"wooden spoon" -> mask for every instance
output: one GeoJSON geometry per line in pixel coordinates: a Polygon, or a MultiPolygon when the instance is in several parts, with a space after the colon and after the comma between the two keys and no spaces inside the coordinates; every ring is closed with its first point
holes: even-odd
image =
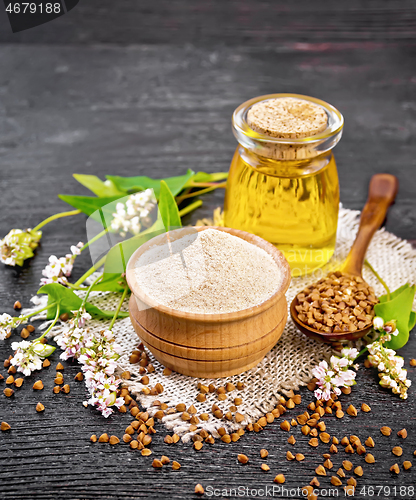
{"type": "MultiPolygon", "coordinates": [[[[362,278],[362,268],[366,252],[369,244],[374,234],[384,221],[389,207],[393,202],[396,196],[398,189],[398,180],[395,176],[388,174],[376,174],[371,178],[368,197],[366,204],[361,214],[359,229],[356,238],[344,264],[340,270],[343,274],[362,278]]],[[[342,340],[355,340],[364,336],[370,331],[372,325],[353,332],[325,332],[315,329],[299,320],[296,308],[298,304],[297,296],[292,301],[290,308],[291,317],[298,329],[308,336],[326,342],[336,342],[342,340]]]]}

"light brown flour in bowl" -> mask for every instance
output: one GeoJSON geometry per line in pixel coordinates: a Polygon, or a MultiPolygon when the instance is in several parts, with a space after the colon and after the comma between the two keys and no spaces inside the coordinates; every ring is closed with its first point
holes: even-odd
{"type": "Polygon", "coordinates": [[[282,280],[282,272],[271,256],[265,251],[242,239],[222,231],[209,229],[175,240],[172,244],[155,245],[140,256],[135,265],[135,272],[139,286],[147,295],[163,305],[182,311],[197,313],[226,313],[238,311],[258,305],[272,296],[279,287],[282,280]]]}

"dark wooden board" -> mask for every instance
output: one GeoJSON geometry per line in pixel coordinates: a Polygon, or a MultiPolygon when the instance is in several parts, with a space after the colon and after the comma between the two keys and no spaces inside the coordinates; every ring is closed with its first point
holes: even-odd
{"type": "MultiPolygon", "coordinates": [[[[189,0],[139,0],[118,0],[116,5],[110,0],[80,0],[79,4],[70,12],[54,21],[34,29],[11,35],[9,29],[0,31],[0,41],[16,43],[74,43],[83,45],[92,43],[145,44],[213,44],[224,43],[228,45],[255,44],[259,46],[281,42],[314,44],[347,42],[353,46],[366,41],[368,46],[380,46],[389,41],[416,40],[415,3],[411,0],[386,0],[382,2],[375,0],[366,1],[356,0],[335,3],[330,0],[315,2],[300,0],[292,3],[268,0],[211,0],[200,2],[189,0]]],[[[0,10],[0,18],[7,24],[6,14],[0,10]]]]}
{"type": "MultiPolygon", "coordinates": [[[[386,228],[401,237],[416,240],[416,189],[414,132],[416,128],[414,2],[349,2],[345,9],[331,2],[285,4],[260,2],[208,2],[202,3],[117,1],[117,5],[104,1],[96,18],[91,15],[98,2],[82,2],[73,12],[50,24],[12,37],[5,23],[0,31],[0,235],[12,228],[30,226],[67,206],[57,198],[57,193],[88,193],[71,178],[72,173],[168,176],[187,170],[226,171],[236,144],[230,128],[231,113],[238,104],[255,95],[290,91],[313,95],[331,102],[344,113],[346,123],[344,136],[335,151],[339,169],[342,201],[347,208],[362,209],[371,175],[383,171],[396,174],[401,182],[396,204],[390,210],[386,228]]],[[[286,462],[287,436],[275,422],[261,433],[246,435],[237,444],[206,446],[198,454],[188,445],[164,445],[165,428],[158,424],[151,457],[145,458],[121,444],[114,447],[88,442],[92,433],[122,434],[131,416],[118,414],[105,421],[98,413],[81,405],[86,396],[83,383],[72,381],[80,366],[66,362],[64,374],[72,389],[68,395],[52,395],[54,369],[60,353],[52,355],[52,367],[29,377],[11,400],[0,394],[0,419],[12,424],[12,432],[0,434],[0,499],[45,499],[192,498],[196,482],[221,488],[271,486],[275,473],[285,473],[290,489],[310,483],[324,446],[312,451],[297,428],[295,450],[306,455],[304,463],[286,462]],[[180,472],[152,470],[151,460],[163,453],[183,464],[180,472]],[[268,448],[271,473],[262,473],[259,449],[268,448]],[[46,386],[40,394],[32,390],[33,382],[41,376],[46,386]],[[251,461],[246,467],[236,462],[237,453],[247,453],[251,461]],[[39,400],[45,404],[45,414],[37,414],[34,407],[39,400]]],[[[359,485],[415,485],[415,468],[394,478],[388,471],[391,464],[415,459],[415,399],[413,387],[406,403],[378,387],[375,371],[361,368],[352,395],[340,398],[346,404],[369,403],[373,412],[340,420],[325,416],[329,433],[341,437],[348,434],[374,438],[376,463],[370,466],[355,454],[352,463],[363,465],[365,473],[359,485]],[[402,444],[405,453],[398,459],[391,454],[391,447],[402,444]],[[390,438],[382,437],[379,427],[389,424],[394,432],[390,438]],[[410,436],[402,443],[395,432],[406,426],[410,436]]],[[[85,239],[85,218],[81,216],[47,226],[36,258],[21,269],[0,268],[0,311],[12,312],[13,302],[18,298],[26,307],[37,288],[40,276],[50,254],[63,255],[72,244],[85,239]]],[[[203,207],[185,221],[194,222],[222,203],[223,191],[205,196],[203,207]]],[[[78,259],[73,278],[77,279],[90,265],[87,254],[78,259]]],[[[416,355],[415,333],[401,353],[407,361],[416,355]]],[[[0,360],[10,355],[10,342],[20,338],[16,333],[12,339],[0,343],[0,360]]],[[[291,411],[292,416],[302,412],[313,397],[305,388],[301,410],[291,411]]],[[[334,471],[347,455],[341,450],[334,458],[334,471]]],[[[415,368],[409,368],[409,377],[415,382],[415,368]]],[[[274,495],[278,498],[302,498],[297,496],[274,495]]],[[[231,493],[216,498],[237,498],[231,493]]],[[[392,493],[377,498],[395,498],[392,493]]],[[[321,485],[329,487],[329,477],[321,485]]]]}

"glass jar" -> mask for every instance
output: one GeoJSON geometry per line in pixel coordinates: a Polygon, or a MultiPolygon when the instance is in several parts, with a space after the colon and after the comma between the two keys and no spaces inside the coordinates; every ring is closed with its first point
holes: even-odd
{"type": "Polygon", "coordinates": [[[304,275],[325,264],[334,253],[339,205],[339,185],[336,165],[332,150],[341,138],[344,118],[339,111],[324,101],[307,96],[292,94],[272,94],[251,99],[239,106],[235,111],[232,118],[233,132],[239,143],[231,163],[225,197],[224,220],[226,226],[247,231],[263,238],[272,243],[284,253],[292,269],[292,276],[304,275]],[[248,125],[247,114],[253,105],[267,100],[290,97],[313,103],[323,109],[327,116],[326,128],[315,135],[298,138],[288,138],[274,137],[254,130],[248,125]]]}

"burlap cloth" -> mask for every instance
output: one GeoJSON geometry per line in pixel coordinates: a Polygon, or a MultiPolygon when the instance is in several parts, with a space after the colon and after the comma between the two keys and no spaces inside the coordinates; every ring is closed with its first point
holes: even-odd
{"type": "MultiPolygon", "coordinates": [[[[333,352],[332,346],[312,340],[297,330],[289,316],[288,321],[282,336],[275,346],[256,367],[242,374],[222,379],[199,379],[175,373],[167,376],[163,375],[163,366],[148,352],[150,359],[155,368],[153,373],[148,374],[150,381],[148,387],[154,387],[156,383],[161,383],[164,389],[158,396],[149,396],[142,393],[143,386],[140,381],[139,364],[129,364],[129,356],[139,343],[138,337],[134,331],[129,318],[117,321],[113,330],[117,341],[122,347],[122,354],[118,362],[118,374],[128,370],[132,377],[123,383],[152,416],[159,409],[152,404],[156,399],[172,408],[183,402],[187,408],[193,404],[197,410],[197,414],[208,413],[211,419],[197,423],[198,431],[189,432],[190,424],[181,420],[181,413],[176,412],[165,416],[162,420],[168,430],[179,434],[184,442],[189,441],[194,433],[204,429],[219,438],[216,428],[223,427],[229,432],[246,426],[274,408],[280,396],[290,390],[297,390],[311,379],[313,367],[323,359],[328,358],[333,352]],[[216,393],[208,394],[205,402],[197,402],[196,397],[199,392],[197,388],[198,381],[208,386],[212,382],[218,387],[230,382],[236,385],[239,381],[245,383],[245,389],[227,393],[227,399],[223,401],[218,400],[216,393]],[[246,417],[240,424],[225,419],[221,420],[213,417],[211,409],[215,402],[226,413],[236,397],[241,397],[243,401],[237,411],[246,417]]],[[[381,229],[375,234],[367,253],[367,259],[393,290],[407,282],[416,283],[416,252],[409,243],[381,229]]],[[[334,256],[328,264],[318,272],[324,274],[337,268],[347,255],[357,231],[360,212],[340,208],[336,250],[334,256]]],[[[90,300],[104,309],[115,310],[120,295],[112,293],[94,293],[90,300]]],[[[293,279],[287,294],[288,305],[296,294],[311,282],[311,276],[293,279]]],[[[384,290],[370,270],[366,267],[363,271],[364,279],[374,287],[377,295],[383,294],[384,290]]],[[[89,327],[97,332],[107,325],[105,321],[92,319],[89,323],[89,327]]],[[[51,333],[53,337],[59,336],[62,326],[56,326],[51,333]]],[[[315,274],[312,279],[320,278],[320,274],[315,274]]],[[[128,301],[123,306],[127,310],[128,301]]]]}

